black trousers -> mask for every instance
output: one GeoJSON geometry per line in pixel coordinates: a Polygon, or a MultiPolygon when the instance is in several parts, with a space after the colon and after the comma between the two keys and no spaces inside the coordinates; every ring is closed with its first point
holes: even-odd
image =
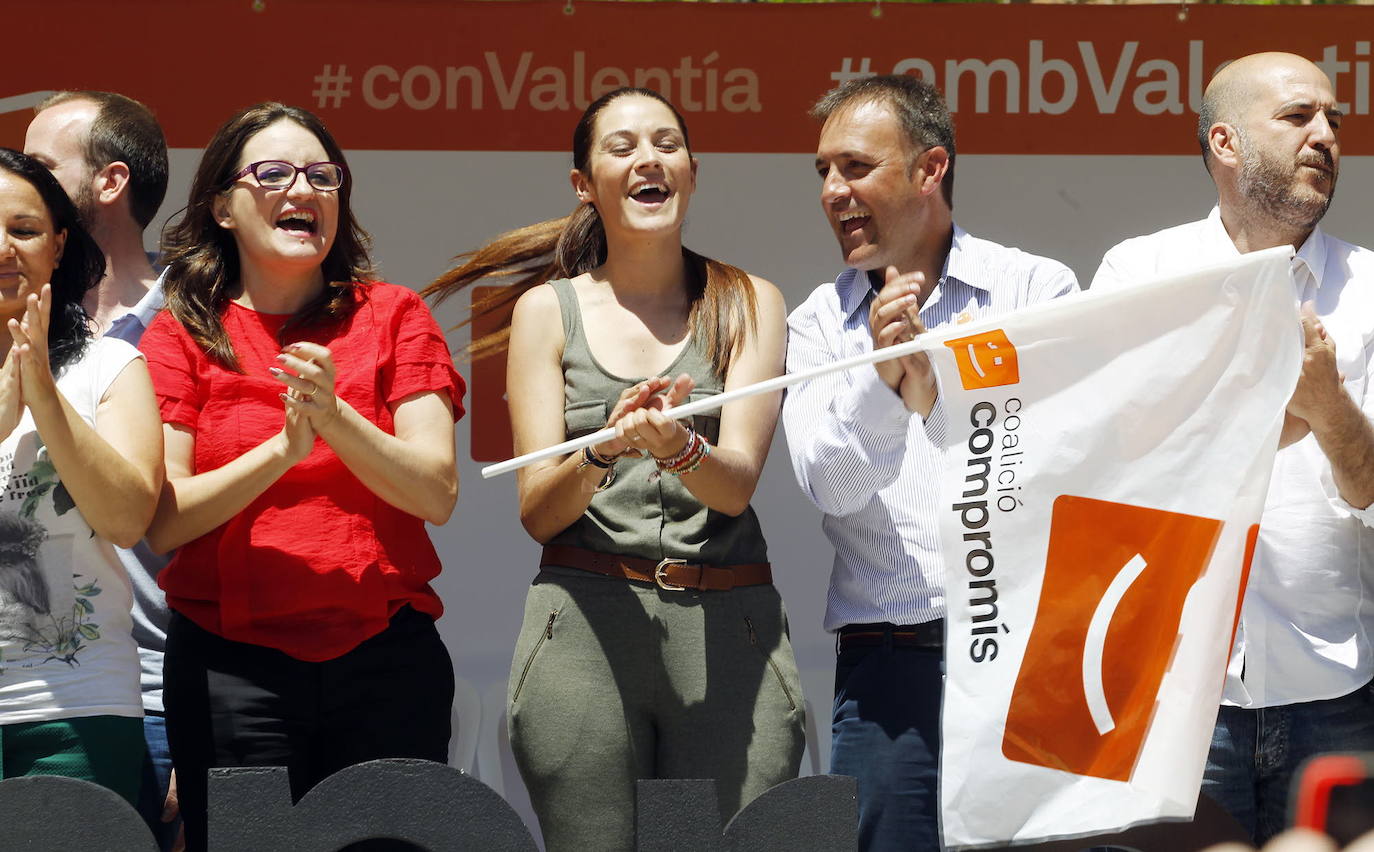
{"type": "MultiPolygon", "coordinates": [[[[297,801],[316,783],[346,767],[378,758],[415,758],[447,762],[454,683],[450,657],[431,618],[406,606],[393,617],[388,628],[337,659],[316,663],[301,661],[275,649],[231,641],[206,631],[174,611],[168,629],[164,671],[167,729],[189,852],[204,852],[207,845],[207,770],[214,767],[283,766],[288,769],[293,801],[297,801]]],[[[408,844],[388,847],[370,843],[349,848],[414,848],[408,844]]]]}

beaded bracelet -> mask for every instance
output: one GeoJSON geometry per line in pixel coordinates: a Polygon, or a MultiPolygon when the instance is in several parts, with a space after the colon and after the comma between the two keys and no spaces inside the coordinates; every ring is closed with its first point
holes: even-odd
{"type": "Polygon", "coordinates": [[[651,481],[655,480],[663,473],[679,476],[697,470],[706,456],[710,453],[711,445],[693,429],[689,427],[689,438],[683,449],[670,458],[655,458],[657,469],[650,477],[651,481]]]}
{"type": "Polygon", "coordinates": [[[699,450],[693,457],[688,459],[678,468],[668,471],[670,474],[679,476],[693,472],[699,468],[706,457],[710,455],[711,449],[710,443],[704,439],[699,439],[698,445],[699,450]]]}
{"type": "Polygon", "coordinates": [[[675,467],[694,452],[699,437],[692,425],[687,425],[688,438],[682,449],[672,456],[663,458],[653,456],[659,469],[664,470],[675,467]]]}

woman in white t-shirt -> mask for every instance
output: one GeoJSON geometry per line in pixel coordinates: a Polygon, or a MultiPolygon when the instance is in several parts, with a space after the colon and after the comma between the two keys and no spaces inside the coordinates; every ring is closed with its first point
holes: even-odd
{"type": "Polygon", "coordinates": [[[104,273],[104,256],[78,221],[76,210],[55,178],[41,164],[14,150],[0,149],[0,508],[0,778],[28,775],[61,775],[93,780],[136,802],[143,748],[137,648],[131,634],[131,587],[112,545],[131,546],[141,538],[154,512],[163,474],[160,424],[146,365],[132,345],[109,337],[94,340],[82,299],[104,273]]]}

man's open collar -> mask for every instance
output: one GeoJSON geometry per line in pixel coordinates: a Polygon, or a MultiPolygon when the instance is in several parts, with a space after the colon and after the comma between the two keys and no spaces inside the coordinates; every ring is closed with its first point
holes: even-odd
{"type": "Polygon", "coordinates": [[[1319,291],[1322,285],[1327,259],[1327,239],[1318,224],[1298,251],[1297,258],[1305,263],[1311,272],[1316,282],[1316,287],[1314,291],[1319,291]]]}
{"type": "MultiPolygon", "coordinates": [[[[946,258],[939,282],[925,304],[930,304],[941,286],[949,279],[983,290],[989,289],[981,260],[971,249],[970,243],[972,239],[967,232],[955,223],[950,250],[946,258]]],[[[848,319],[865,304],[872,289],[866,272],[853,268],[847,268],[836,281],[837,294],[840,301],[842,315],[848,319]]]]}
{"type": "MultiPolygon", "coordinates": [[[[1310,270],[1315,280],[1317,291],[1321,287],[1325,270],[1327,255],[1327,238],[1318,223],[1296,253],[1296,259],[1302,261],[1310,270]]],[[[1219,206],[1214,206],[1208,217],[1208,227],[1214,230],[1214,237],[1231,248],[1238,258],[1239,253],[1234,244],[1222,221],[1219,206]]]]}
{"type": "Polygon", "coordinates": [[[146,328],[165,305],[164,283],[168,271],[164,268],[159,274],[153,285],[130,311],[146,328]]]}

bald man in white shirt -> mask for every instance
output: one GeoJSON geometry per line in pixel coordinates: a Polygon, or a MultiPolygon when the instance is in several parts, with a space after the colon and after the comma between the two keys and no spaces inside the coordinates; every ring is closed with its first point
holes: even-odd
{"type": "Polygon", "coordinates": [[[1218,191],[1218,205],[1205,219],[1120,243],[1106,254],[1091,287],[1106,289],[1198,267],[1260,249],[1289,245],[1297,252],[1291,271],[1295,306],[1300,302],[1306,349],[1303,370],[1290,404],[1274,469],[1203,787],[1261,843],[1284,828],[1292,773],[1306,757],[1328,750],[1374,750],[1374,701],[1368,684],[1374,675],[1374,604],[1364,578],[1374,567],[1374,437],[1374,253],[1325,234],[1317,225],[1331,203],[1339,168],[1341,116],[1329,78],[1310,61],[1290,54],[1264,53],[1241,58],[1218,73],[1206,89],[1199,119],[1199,138],[1205,163],[1218,191]]]}

